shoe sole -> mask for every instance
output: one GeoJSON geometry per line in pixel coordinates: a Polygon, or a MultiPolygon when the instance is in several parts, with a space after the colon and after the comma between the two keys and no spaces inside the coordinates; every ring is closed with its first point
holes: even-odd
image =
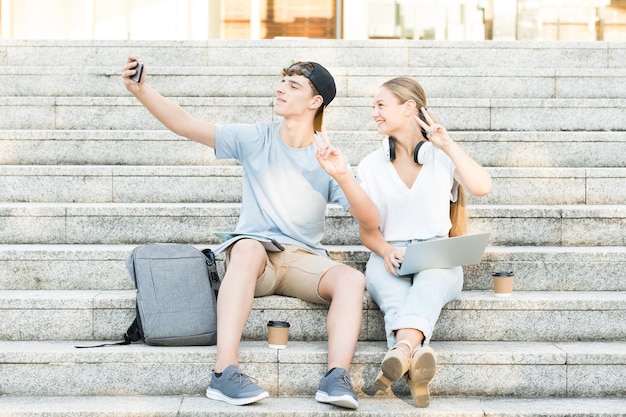
{"type": "Polygon", "coordinates": [[[348,395],[337,397],[329,396],[326,392],[322,391],[317,391],[315,398],[318,402],[331,404],[337,406],[350,409],[357,409],[358,403],[354,398],[348,395]]]}
{"type": "Polygon", "coordinates": [[[425,408],[429,406],[430,402],[429,384],[436,372],[436,359],[433,351],[429,348],[423,348],[424,350],[415,361],[412,365],[409,374],[409,378],[408,382],[411,394],[416,407],[421,408],[425,408]]]}
{"type": "Polygon", "coordinates": [[[383,391],[387,389],[394,382],[402,378],[406,371],[403,366],[402,360],[396,356],[391,356],[385,358],[381,364],[381,370],[373,383],[377,389],[383,391]]]}
{"type": "Polygon", "coordinates": [[[263,392],[253,397],[236,398],[228,397],[218,390],[209,387],[206,392],[206,396],[210,399],[221,401],[225,402],[232,405],[245,405],[253,403],[261,400],[270,396],[268,392],[263,392]]]}
{"type": "Polygon", "coordinates": [[[374,385],[377,390],[383,391],[389,388],[391,385],[395,380],[392,380],[385,376],[382,370],[381,370],[376,378],[374,382],[374,385]]]}

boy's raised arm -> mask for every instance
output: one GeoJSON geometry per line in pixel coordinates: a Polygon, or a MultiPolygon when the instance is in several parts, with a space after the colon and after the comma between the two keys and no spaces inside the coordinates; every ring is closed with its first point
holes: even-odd
{"type": "Polygon", "coordinates": [[[140,60],[138,56],[134,55],[129,55],[126,65],[122,69],[121,76],[124,82],[125,88],[139,100],[148,111],[167,128],[176,134],[211,147],[215,148],[215,125],[211,123],[195,118],[177,104],[166,98],[161,95],[146,83],[147,71],[144,67],[143,73],[139,82],[133,81],[130,77],[136,73],[136,69],[137,64],[140,60]]]}

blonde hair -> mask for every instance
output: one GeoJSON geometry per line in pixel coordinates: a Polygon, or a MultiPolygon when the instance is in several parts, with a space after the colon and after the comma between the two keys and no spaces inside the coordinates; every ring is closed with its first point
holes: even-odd
{"type": "MultiPolygon", "coordinates": [[[[416,103],[416,107],[419,115],[421,107],[427,108],[427,100],[425,92],[421,85],[413,79],[408,77],[397,77],[384,82],[381,86],[387,89],[402,103],[412,100],[416,103]]],[[[465,194],[462,186],[458,185],[458,197],[455,202],[450,202],[450,218],[452,225],[449,234],[450,237],[464,235],[467,230],[467,215],[465,194]]],[[[428,114],[433,120],[437,121],[433,114],[427,110],[428,114]]]]}

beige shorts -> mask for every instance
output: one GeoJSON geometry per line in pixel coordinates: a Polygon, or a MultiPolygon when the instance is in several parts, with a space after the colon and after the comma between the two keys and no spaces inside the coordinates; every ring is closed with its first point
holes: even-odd
{"type": "MultiPolygon", "coordinates": [[[[311,302],[328,304],[330,300],[325,300],[319,295],[318,288],[321,277],[329,270],[334,267],[342,264],[295,245],[285,244],[285,251],[275,252],[267,252],[267,260],[265,269],[262,275],[257,279],[254,296],[259,297],[271,295],[282,295],[294,297],[311,302]]],[[[226,269],[228,264],[230,251],[228,251],[225,263],[226,269]]]]}

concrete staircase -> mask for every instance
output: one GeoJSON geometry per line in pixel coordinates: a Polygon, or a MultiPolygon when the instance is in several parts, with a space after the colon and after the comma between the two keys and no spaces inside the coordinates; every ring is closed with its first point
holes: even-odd
{"type": "MultiPolygon", "coordinates": [[[[626,43],[575,43],[270,40],[266,41],[152,42],[52,42],[0,41],[0,416],[379,416],[388,415],[525,416],[626,416],[626,43]],[[470,199],[470,232],[489,231],[492,237],[482,263],[466,267],[465,292],[444,309],[432,342],[440,367],[430,389],[434,396],[429,409],[415,410],[404,383],[395,384],[391,392],[375,393],[372,383],[385,350],[382,315],[367,294],[363,302],[364,322],[351,373],[361,401],[357,412],[316,403],[313,396],[326,363],[325,307],[278,296],[256,299],[239,356],[244,371],[257,378],[273,397],[251,406],[233,407],[203,397],[215,358],[215,347],[158,348],[139,344],[98,349],[75,349],[76,345],[119,339],[134,317],[135,294],[123,262],[133,247],[150,241],[183,242],[205,247],[218,243],[211,231],[232,229],[238,218],[241,168],[231,161],[216,161],[212,150],[166,132],[124,89],[118,72],[130,51],[142,55],[152,86],[196,115],[217,122],[250,122],[275,119],[271,98],[282,67],[297,59],[321,61],[336,77],[339,92],[327,115],[331,139],[354,164],[381,143],[369,116],[373,91],[386,79],[403,74],[417,78],[428,91],[430,107],[468,153],[491,171],[495,190],[483,199],[470,199]],[[265,324],[271,318],[291,321],[289,348],[278,352],[267,348],[265,324]],[[491,288],[491,272],[502,268],[515,271],[515,294],[509,299],[494,298],[491,288]]],[[[360,245],[354,220],[332,205],[328,213],[326,243],[333,257],[363,270],[369,252],[360,245]]]]}

